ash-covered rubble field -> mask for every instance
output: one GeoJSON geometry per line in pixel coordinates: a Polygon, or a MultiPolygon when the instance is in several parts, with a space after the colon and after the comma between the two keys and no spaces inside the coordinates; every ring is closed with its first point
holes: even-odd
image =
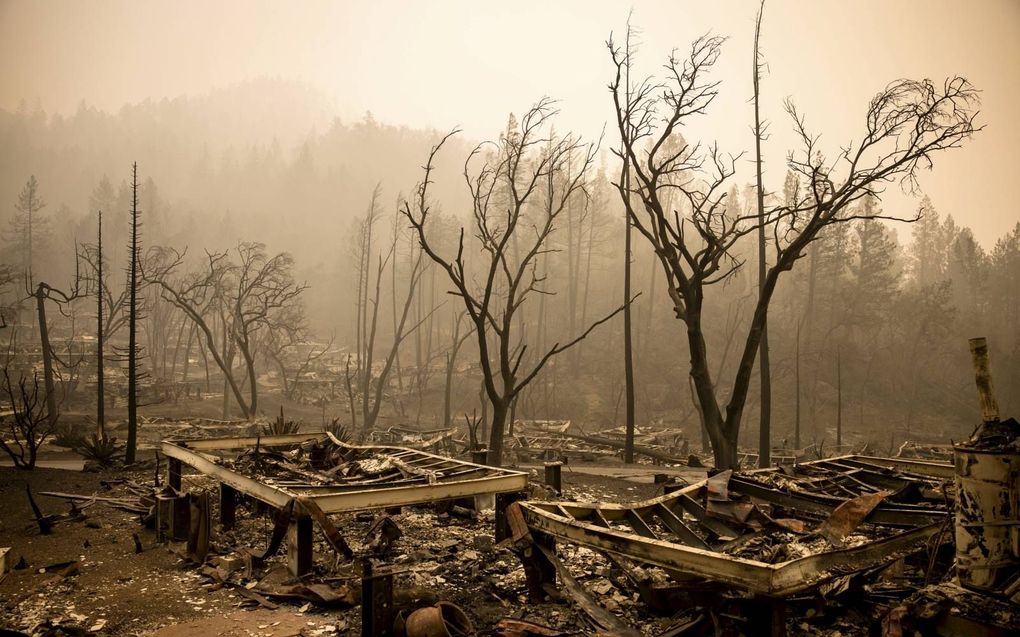
{"type": "Polygon", "coordinates": [[[1016,576],[980,593],[961,587],[954,566],[954,466],[927,458],[884,458],[851,454],[738,473],[650,463],[631,471],[563,459],[501,470],[407,446],[353,445],[328,434],[170,442],[159,459],[107,474],[2,469],[4,579],[0,584],[5,628],[14,634],[61,635],[424,635],[824,635],[1007,634],[1020,629],[1016,576]]]}

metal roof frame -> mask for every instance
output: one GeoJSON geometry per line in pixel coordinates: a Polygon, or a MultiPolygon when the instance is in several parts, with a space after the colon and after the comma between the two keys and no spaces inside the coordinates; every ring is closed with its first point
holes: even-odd
{"type": "Polygon", "coordinates": [[[161,443],[161,450],[168,457],[187,465],[247,495],[280,509],[299,496],[313,500],[323,512],[329,513],[393,507],[522,490],[527,486],[528,473],[477,464],[404,447],[389,445],[352,445],[341,442],[325,432],[246,437],[166,440],[161,443]],[[221,457],[212,453],[242,449],[288,447],[311,442],[324,443],[331,442],[348,455],[376,455],[387,459],[402,471],[393,480],[371,483],[364,481],[338,479],[339,484],[273,484],[244,474],[224,465],[221,457]]]}

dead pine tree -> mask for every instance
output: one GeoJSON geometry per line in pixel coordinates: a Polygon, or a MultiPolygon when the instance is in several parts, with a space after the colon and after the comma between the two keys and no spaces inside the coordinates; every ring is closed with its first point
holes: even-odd
{"type": "Polygon", "coordinates": [[[128,275],[128,362],[128,430],[124,461],[129,465],[135,461],[137,443],[138,411],[137,392],[138,368],[138,349],[137,340],[139,276],[139,249],[140,211],[138,207],[138,193],[137,162],[133,162],[132,169],[130,225],[129,262],[127,269],[128,275]]]}
{"type": "Polygon", "coordinates": [[[570,197],[578,191],[595,158],[596,146],[583,144],[572,135],[561,136],[547,131],[556,112],[550,100],[542,100],[496,141],[479,145],[466,160],[463,174],[472,198],[472,236],[480,246],[478,263],[469,269],[465,256],[465,230],[462,226],[454,256],[440,254],[438,246],[431,238],[427,224],[430,208],[429,191],[437,153],[457,131],[450,132],[431,151],[414,201],[405,204],[404,212],[424,253],[447,274],[454,296],[459,297],[475,330],[485,394],[492,407],[487,463],[493,466],[501,465],[504,429],[514,401],[554,357],[579,343],[597,328],[623,310],[625,303],[596,321],[569,341],[556,343],[526,360],[528,343],[515,321],[523,304],[534,294],[547,294],[545,273],[539,270],[539,256],[553,249],[548,242],[570,197]],[[529,208],[550,173],[564,173],[572,158],[578,167],[558,183],[551,195],[553,204],[539,209],[545,214],[531,215],[529,208]]]}
{"type": "Polygon", "coordinates": [[[39,182],[32,174],[19,193],[14,216],[11,220],[10,235],[15,253],[20,257],[20,263],[26,287],[35,286],[35,263],[38,243],[45,241],[49,231],[49,219],[41,213],[47,204],[40,194],[39,182]]]}
{"type": "MultiPolygon", "coordinates": [[[[8,265],[0,264],[0,294],[3,294],[5,288],[14,284],[17,279],[14,268],[8,265]]],[[[0,306],[0,329],[7,328],[6,313],[10,308],[5,306],[0,306]]]]}
{"type": "Polygon", "coordinates": [[[104,316],[103,301],[104,287],[102,233],[102,211],[100,209],[98,216],[96,263],[97,334],[96,355],[97,377],[97,436],[105,439],[105,388],[104,379],[105,375],[104,362],[104,316]]]}
{"type": "Polygon", "coordinates": [[[374,295],[371,299],[366,295],[366,305],[365,310],[368,329],[363,337],[364,356],[361,379],[362,429],[365,436],[373,429],[380,413],[385,387],[401,345],[406,338],[419,330],[432,313],[420,318],[413,325],[408,326],[409,314],[423,275],[426,269],[422,251],[418,249],[409,254],[410,270],[407,274],[407,287],[390,347],[378,376],[373,373],[373,362],[378,332],[378,325],[380,306],[382,299],[382,279],[387,267],[396,267],[396,259],[392,250],[378,257],[374,287],[374,295]],[[368,302],[372,307],[370,319],[367,318],[368,302]]]}
{"type": "Polygon", "coordinates": [[[87,275],[96,295],[97,318],[96,331],[97,402],[96,406],[97,420],[97,434],[102,440],[105,429],[105,413],[107,400],[105,378],[106,347],[111,342],[111,337],[127,324],[128,314],[124,311],[128,303],[129,295],[128,286],[122,286],[116,298],[107,283],[105,272],[105,253],[103,245],[102,211],[98,212],[98,220],[97,243],[93,246],[87,246],[81,251],[80,256],[91,274],[87,275]]]}
{"type": "Polygon", "coordinates": [[[928,80],[897,80],[886,86],[869,103],[861,136],[830,159],[821,151],[818,137],[809,132],[804,119],[788,99],[787,106],[800,147],[788,155],[788,166],[804,184],[794,200],[766,209],[761,220],[756,213],[745,214],[725,204],[726,185],[740,156],[725,156],[715,145],[669,144],[690,121],[707,111],[717,95],[719,83],[706,77],[720,55],[723,39],[705,36],[694,41],[686,56],[670,55],[663,78],[649,78],[625,87],[625,71],[632,52],[607,42],[615,70],[610,86],[622,148],[620,159],[630,164],[630,190],[639,205],[627,208],[635,228],[650,243],[663,270],[676,317],[683,324],[690,355],[690,371],[703,424],[708,432],[717,469],[738,467],[737,443],[752,376],[771,300],[783,272],[791,270],[823,229],[858,219],[901,219],[853,205],[865,196],[879,196],[891,182],[913,190],[919,170],[930,167],[936,154],[959,146],[974,133],[978,92],[962,77],[949,78],[940,85],[928,80]],[[769,264],[747,330],[726,404],[722,405],[709,367],[710,355],[703,319],[704,300],[714,287],[729,278],[744,265],[734,249],[739,240],[757,232],[760,225],[771,236],[769,264]],[[666,206],[666,192],[678,194],[679,206],[666,206]]]}

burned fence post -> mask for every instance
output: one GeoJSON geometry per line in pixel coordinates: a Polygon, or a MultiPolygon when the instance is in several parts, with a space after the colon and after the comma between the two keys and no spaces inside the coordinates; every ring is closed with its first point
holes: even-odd
{"type": "Polygon", "coordinates": [[[174,495],[164,492],[156,496],[156,520],[157,538],[158,542],[184,541],[189,539],[191,523],[191,508],[188,494],[174,495]]]}
{"type": "Polygon", "coordinates": [[[555,566],[545,554],[555,555],[555,541],[553,537],[544,533],[530,530],[524,518],[520,505],[515,502],[506,507],[506,518],[515,552],[521,560],[524,569],[528,591],[529,602],[540,603],[546,599],[546,585],[555,585],[557,571],[555,566]]]}
{"type": "Polygon", "coordinates": [[[526,492],[520,491],[514,492],[495,493],[495,542],[498,543],[510,537],[512,533],[507,516],[507,508],[514,503],[526,498],[526,492]]]}
{"type": "Polygon", "coordinates": [[[786,623],[787,615],[787,608],[785,600],[763,596],[756,596],[748,601],[748,624],[754,634],[772,637],[785,637],[787,633],[786,623]]]}
{"type": "Polygon", "coordinates": [[[544,602],[547,596],[546,585],[555,585],[557,572],[554,564],[545,556],[544,551],[548,551],[551,555],[555,553],[555,541],[553,537],[542,533],[532,533],[529,540],[522,540],[525,544],[519,552],[524,568],[528,591],[529,603],[539,603],[544,602]]]}
{"type": "MultiPolygon", "coordinates": [[[[480,512],[487,509],[498,507],[498,503],[494,498],[492,494],[484,494],[474,496],[474,502],[473,506],[476,511],[480,512]]],[[[487,465],[487,449],[485,448],[471,450],[472,463],[480,465],[487,465]]]]}
{"type": "Polygon", "coordinates": [[[180,459],[168,457],[168,483],[170,487],[179,492],[182,486],[182,463],[180,459]]]}
{"type": "Polygon", "coordinates": [[[487,456],[487,449],[483,447],[484,448],[479,449],[471,450],[471,455],[472,459],[471,462],[476,464],[485,465],[487,456]]]}
{"type": "Polygon", "coordinates": [[[192,494],[186,497],[190,508],[189,515],[189,528],[187,550],[188,555],[196,562],[200,564],[204,563],[209,551],[211,528],[211,512],[208,491],[197,494],[192,494]]]}
{"type": "Polygon", "coordinates": [[[372,563],[371,559],[365,558],[362,563],[362,637],[388,637],[393,634],[393,575],[384,567],[381,572],[377,572],[372,563]]]}
{"type": "Polygon", "coordinates": [[[288,527],[287,534],[288,568],[291,575],[295,577],[303,576],[311,571],[313,556],[313,530],[312,519],[306,512],[295,510],[288,527]]]}
{"type": "Polygon", "coordinates": [[[562,479],[561,472],[563,463],[558,461],[556,462],[548,462],[544,463],[545,477],[545,484],[553,489],[556,493],[558,495],[562,493],[562,479]]]}
{"type": "Polygon", "coordinates": [[[220,507],[219,511],[220,523],[223,530],[230,530],[234,528],[236,524],[236,510],[238,495],[237,490],[225,483],[220,483],[219,488],[219,499],[220,507]]]}

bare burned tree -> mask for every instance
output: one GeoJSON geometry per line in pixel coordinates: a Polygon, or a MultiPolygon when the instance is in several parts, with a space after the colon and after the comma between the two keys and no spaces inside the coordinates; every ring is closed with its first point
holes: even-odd
{"type": "Polygon", "coordinates": [[[30,378],[23,373],[15,383],[11,378],[9,367],[4,365],[0,382],[0,394],[11,414],[0,419],[4,425],[0,433],[0,446],[11,458],[16,468],[29,470],[34,468],[38,449],[55,430],[56,420],[50,416],[40,396],[40,391],[38,374],[33,372],[30,378]]]}
{"type": "Polygon", "coordinates": [[[624,86],[625,69],[631,62],[630,51],[619,49],[610,38],[608,48],[616,70],[610,86],[623,145],[622,160],[630,163],[633,180],[631,190],[641,205],[627,210],[636,228],[651,244],[666,276],[668,290],[677,317],[684,324],[691,357],[691,374],[703,422],[711,440],[717,468],[737,466],[737,441],[751,377],[770,302],[782,273],[791,269],[824,228],[858,219],[901,219],[852,205],[866,196],[879,196],[888,184],[898,182],[907,189],[915,190],[918,171],[931,167],[934,155],[959,146],[976,131],[978,92],[962,77],[949,78],[940,86],[930,81],[896,80],[870,101],[861,140],[843,147],[833,160],[827,160],[802,117],[788,100],[787,106],[802,148],[789,154],[788,165],[806,183],[796,201],[766,210],[760,221],[756,212],[746,215],[725,205],[722,186],[733,173],[735,157],[724,157],[715,146],[683,145],[678,151],[662,152],[668,141],[692,118],[705,113],[717,95],[718,82],[708,81],[705,76],[719,57],[722,38],[702,37],[694,42],[685,60],[671,55],[663,81],[647,79],[634,86],[624,86]],[[714,284],[724,281],[743,265],[732,250],[739,239],[757,231],[763,224],[770,235],[770,262],[749,326],[724,414],[711,374],[702,314],[706,291],[714,284]],[[684,210],[664,206],[667,191],[679,192],[684,210]]]}
{"type": "MultiPolygon", "coordinates": [[[[16,276],[13,267],[5,264],[0,264],[0,299],[4,298],[6,288],[12,287],[16,280],[16,276]]],[[[13,311],[14,307],[0,305],[0,329],[8,327],[7,318],[8,313],[13,311]]]]}
{"type": "Polygon", "coordinates": [[[294,303],[307,286],[295,282],[292,271],[293,259],[288,253],[281,253],[269,258],[262,243],[241,243],[237,249],[239,264],[235,271],[235,285],[229,297],[232,304],[232,333],[246,365],[250,396],[249,413],[254,416],[257,412],[257,376],[255,366],[255,336],[259,330],[279,328],[280,322],[286,320],[287,314],[283,311],[294,303]]]}
{"type": "Polygon", "coordinates": [[[409,314],[423,275],[427,269],[423,252],[412,245],[412,252],[408,255],[409,269],[403,303],[395,324],[392,342],[378,376],[374,373],[373,364],[378,333],[382,280],[387,267],[396,268],[395,251],[396,243],[383,255],[379,255],[375,274],[374,295],[370,297],[366,289],[364,313],[367,327],[363,342],[364,358],[360,371],[360,382],[362,430],[365,435],[374,428],[381,406],[385,387],[402,343],[407,337],[416,332],[431,314],[421,317],[415,324],[408,326],[409,314]],[[367,309],[370,303],[372,310],[369,318],[367,309]]]}
{"type": "Polygon", "coordinates": [[[452,394],[453,378],[456,365],[456,358],[464,342],[470,337],[475,329],[470,326],[463,331],[461,326],[466,313],[462,312],[457,315],[451,337],[451,343],[450,348],[446,355],[445,384],[444,397],[444,429],[453,426],[452,409],[452,394]]]}
{"type": "Polygon", "coordinates": [[[283,310],[294,304],[307,286],[295,282],[292,272],[293,258],[286,252],[269,257],[262,243],[241,242],[236,249],[237,262],[232,261],[228,252],[206,253],[205,270],[180,277],[176,274],[185,261],[185,252],[169,248],[154,248],[147,259],[148,266],[143,274],[145,280],[158,285],[164,299],[172,303],[188,317],[204,335],[206,348],[223,374],[228,387],[245,419],[257,416],[258,396],[256,367],[257,335],[261,330],[277,328],[286,315],[283,310]],[[248,385],[247,400],[232,365],[235,350],[243,357],[248,385]],[[218,318],[223,329],[222,338],[218,343],[215,327],[218,318]]]}
{"type": "Polygon", "coordinates": [[[293,400],[300,380],[312,367],[318,361],[332,349],[335,337],[331,336],[328,342],[320,347],[311,342],[311,336],[302,305],[294,305],[281,311],[275,321],[272,329],[266,330],[262,344],[262,349],[267,360],[275,365],[280,376],[283,396],[289,400],[293,400]],[[305,345],[310,346],[301,360],[294,366],[288,364],[298,349],[305,345]]]}
{"type": "MultiPolygon", "coordinates": [[[[26,290],[35,301],[40,335],[40,346],[44,367],[44,382],[47,411],[50,427],[55,428],[58,416],[58,405],[55,378],[57,374],[54,363],[69,368],[76,364],[71,358],[61,359],[53,347],[49,335],[49,324],[47,318],[46,301],[55,302],[61,314],[70,317],[72,303],[84,293],[81,285],[80,259],[76,258],[76,272],[71,286],[65,291],[41,281],[37,284],[34,291],[26,290]]],[[[74,253],[79,256],[77,246],[74,253]]]]}
{"type": "Polygon", "coordinates": [[[461,298],[476,334],[485,392],[493,408],[487,462],[495,467],[501,465],[504,428],[513,401],[554,357],[575,345],[622,310],[623,305],[591,324],[581,334],[564,343],[557,342],[524,365],[528,344],[514,318],[531,295],[551,293],[543,287],[546,275],[538,270],[538,257],[551,250],[548,241],[570,197],[578,191],[595,157],[596,146],[582,144],[576,137],[545,132],[556,112],[551,101],[543,99],[523,116],[518,127],[511,128],[497,141],[480,145],[468,156],[463,174],[471,194],[473,235],[481,246],[480,285],[465,263],[465,231],[462,227],[455,257],[440,255],[426,228],[431,203],[428,192],[437,153],[456,130],[447,135],[431,151],[414,202],[405,203],[404,211],[424,252],[446,273],[454,289],[450,293],[461,298]],[[548,206],[535,205],[540,187],[550,175],[567,174],[548,193],[548,206]],[[567,168],[573,158],[578,168],[568,173],[567,168]]]}

